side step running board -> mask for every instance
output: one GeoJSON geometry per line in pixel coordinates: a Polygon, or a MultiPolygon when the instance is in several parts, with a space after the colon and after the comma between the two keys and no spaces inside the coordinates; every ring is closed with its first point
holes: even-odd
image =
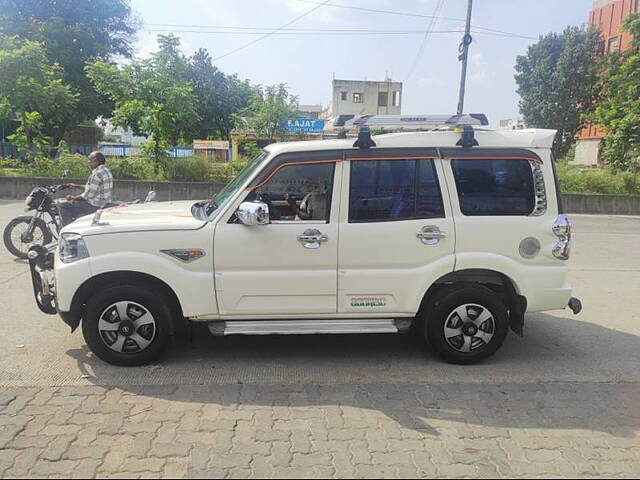
{"type": "Polygon", "coordinates": [[[410,319],[309,319],[307,320],[263,320],[257,321],[253,320],[219,321],[208,323],[208,328],[213,335],[222,336],[237,334],[252,335],[269,335],[273,334],[288,335],[313,334],[344,334],[367,333],[395,333],[406,330],[412,324],[410,319]]]}

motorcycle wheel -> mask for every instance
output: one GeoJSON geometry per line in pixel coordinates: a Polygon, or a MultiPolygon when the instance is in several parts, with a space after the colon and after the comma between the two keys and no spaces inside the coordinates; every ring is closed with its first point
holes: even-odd
{"type": "Polygon", "coordinates": [[[8,251],[15,256],[22,259],[27,259],[27,254],[30,247],[34,245],[46,245],[52,241],[52,234],[44,221],[40,218],[36,218],[32,233],[28,235],[29,225],[33,217],[29,216],[21,216],[15,218],[8,223],[4,230],[3,237],[4,243],[8,251]]]}

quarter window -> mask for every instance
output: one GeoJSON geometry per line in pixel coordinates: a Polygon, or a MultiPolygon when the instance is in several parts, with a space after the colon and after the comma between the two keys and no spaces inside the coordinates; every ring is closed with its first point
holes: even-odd
{"type": "Polygon", "coordinates": [[[442,200],[432,160],[420,160],[402,159],[400,160],[352,160],[351,165],[350,196],[349,203],[349,222],[369,222],[444,217],[442,200]]]}
{"type": "Polygon", "coordinates": [[[461,211],[466,216],[505,216],[530,215],[536,207],[536,194],[534,188],[534,182],[531,164],[528,160],[512,159],[505,160],[491,159],[474,159],[470,160],[451,160],[461,211]]]}

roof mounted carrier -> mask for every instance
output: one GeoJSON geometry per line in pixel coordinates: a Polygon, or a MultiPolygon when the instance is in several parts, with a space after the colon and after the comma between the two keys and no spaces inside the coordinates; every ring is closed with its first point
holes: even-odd
{"type": "Polygon", "coordinates": [[[462,128],[462,132],[460,140],[455,144],[464,148],[470,148],[474,146],[478,146],[479,144],[477,140],[475,139],[473,127],[469,125],[464,125],[462,128]]]}
{"type": "Polygon", "coordinates": [[[377,145],[371,138],[371,128],[383,131],[387,129],[394,132],[403,131],[417,131],[451,129],[461,132],[461,138],[456,144],[465,148],[477,146],[478,142],[475,138],[473,126],[487,126],[489,123],[486,115],[479,113],[473,114],[451,115],[364,115],[357,116],[353,115],[342,115],[334,119],[330,129],[338,130],[338,138],[345,138],[348,130],[358,130],[358,138],[352,146],[362,149],[368,149],[377,145]]]}
{"type": "Polygon", "coordinates": [[[465,125],[476,126],[487,126],[489,123],[486,115],[479,113],[471,113],[473,114],[453,115],[439,115],[429,114],[407,115],[341,115],[335,118],[330,125],[330,129],[337,130],[355,130],[359,127],[366,126],[372,129],[399,131],[414,131],[461,127],[465,125]]]}
{"type": "Polygon", "coordinates": [[[371,132],[369,127],[365,125],[360,127],[358,135],[358,139],[356,141],[352,146],[365,150],[370,148],[376,146],[376,143],[372,140],[371,136],[371,132]]]}

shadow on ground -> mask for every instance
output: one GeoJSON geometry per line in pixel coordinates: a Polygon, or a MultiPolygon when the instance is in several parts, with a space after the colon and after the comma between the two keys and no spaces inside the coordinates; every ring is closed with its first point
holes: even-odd
{"type": "Polygon", "coordinates": [[[174,345],[158,365],[135,368],[122,368],[110,366],[91,354],[87,348],[67,351],[92,383],[104,386],[103,378],[114,379],[114,372],[127,377],[127,384],[111,383],[130,393],[174,401],[224,405],[307,407],[329,408],[342,407],[376,410],[407,428],[436,436],[440,420],[459,422],[462,428],[469,424],[504,428],[589,429],[632,438],[640,427],[640,383],[636,380],[626,382],[607,377],[607,370],[602,365],[620,355],[634,355],[637,360],[629,365],[640,365],[640,337],[588,323],[538,313],[528,324],[524,340],[511,335],[504,347],[493,357],[476,366],[447,365],[435,358],[415,335],[275,336],[271,337],[247,336],[212,337],[205,328],[195,328],[192,342],[174,345]],[[589,341],[611,354],[607,360],[594,354],[589,341]],[[565,380],[567,369],[580,369],[565,380]],[[505,381],[501,372],[507,372],[510,379],[505,381]]]}

